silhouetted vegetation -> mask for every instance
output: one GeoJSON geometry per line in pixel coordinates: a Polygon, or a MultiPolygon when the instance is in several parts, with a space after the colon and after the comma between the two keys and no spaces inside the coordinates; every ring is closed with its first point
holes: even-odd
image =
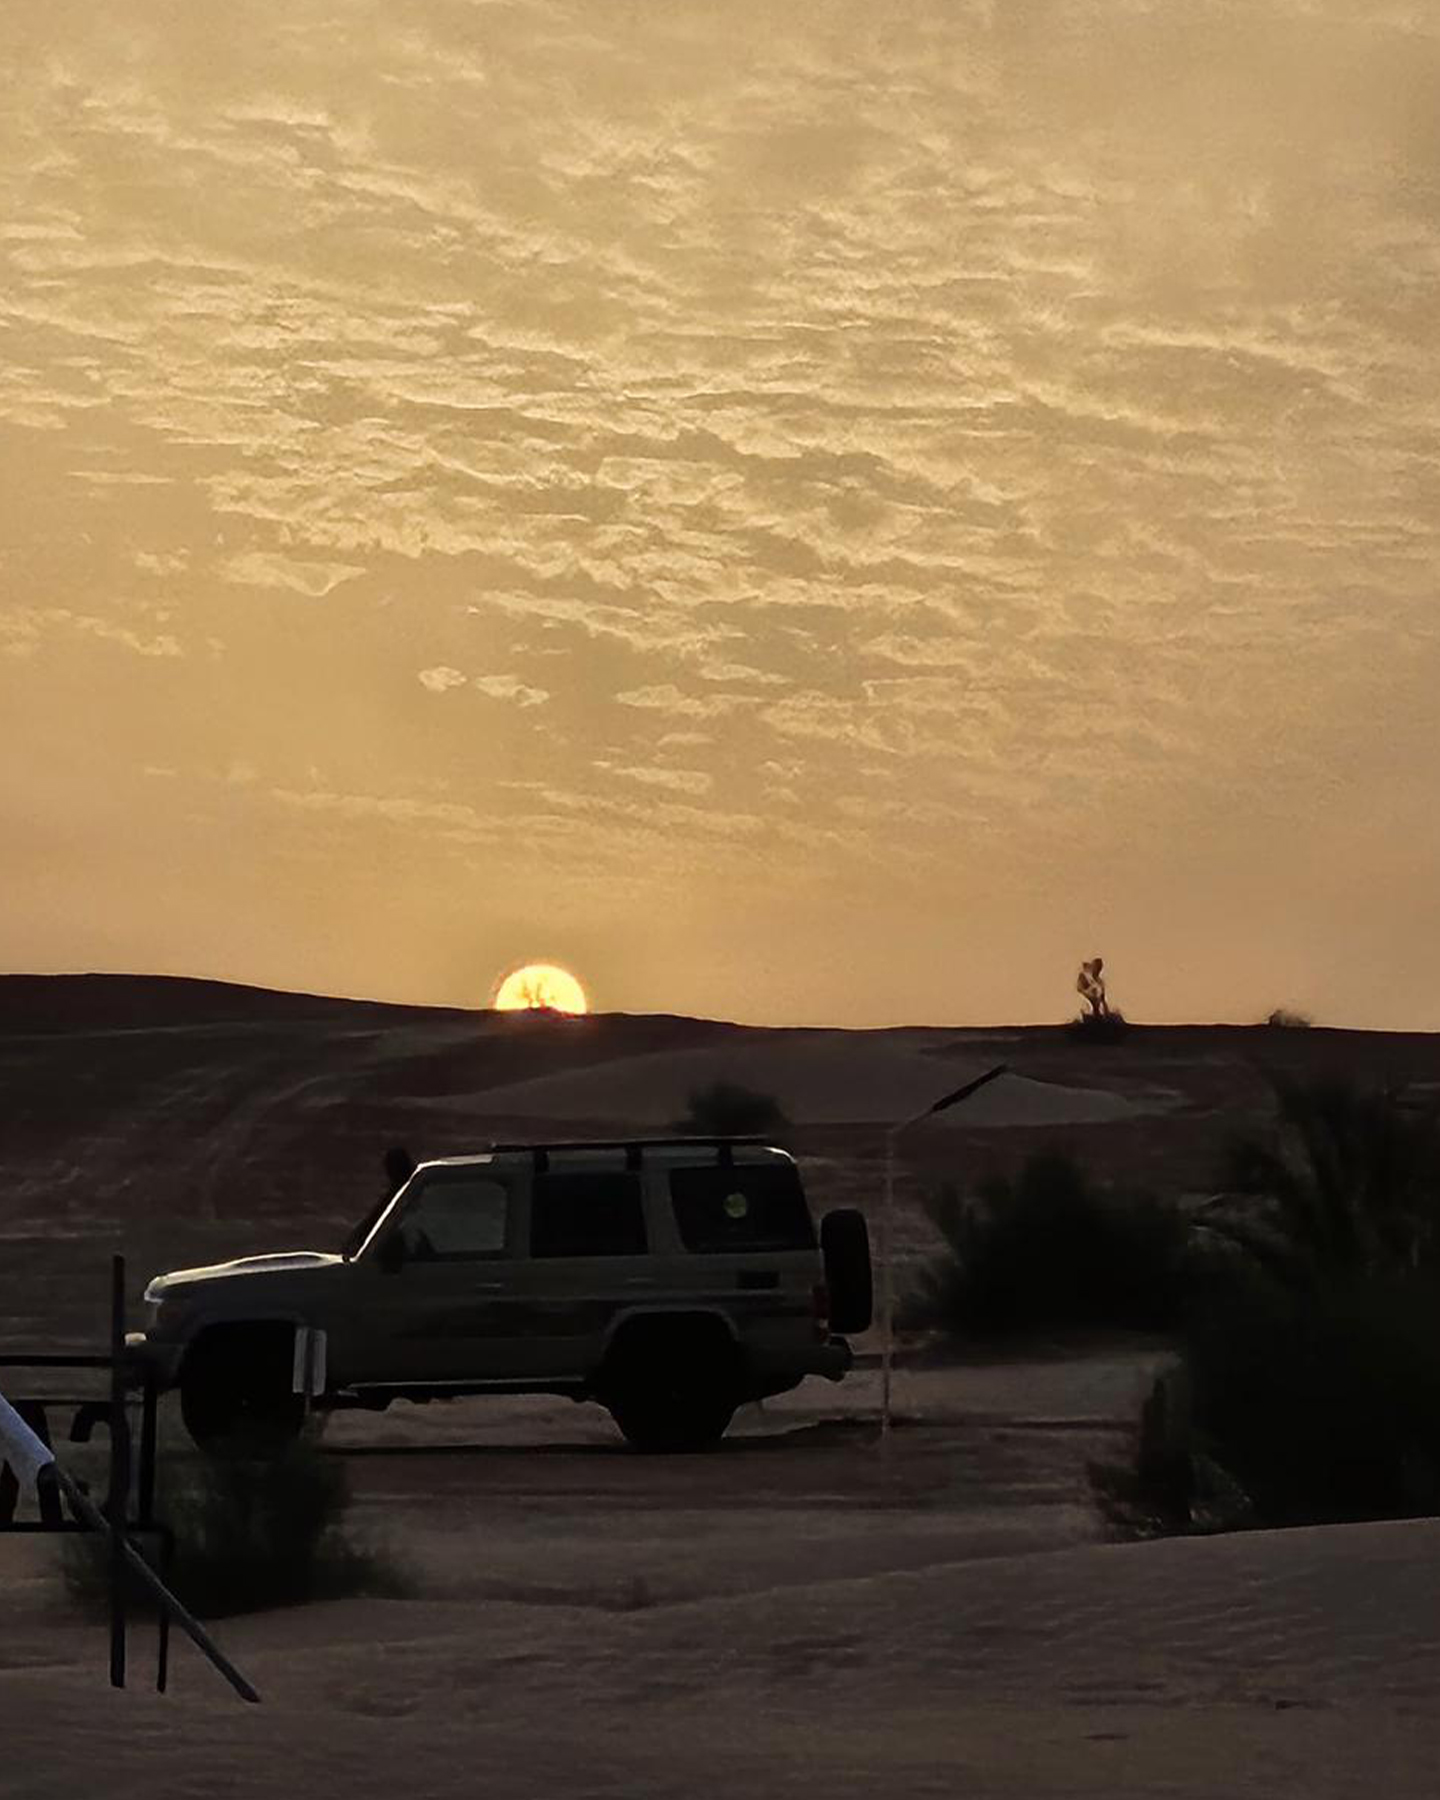
{"type": "Polygon", "coordinates": [[[1053,1328],[1096,1327],[1165,1329],[1176,1323],[1182,1299],[1188,1231],[1180,1211],[1147,1195],[1116,1192],[1094,1185],[1071,1158],[1048,1152],[1030,1158],[1016,1180],[996,1179],[968,1197],[949,1187],[932,1198],[927,1208],[947,1247],[924,1273],[902,1309],[907,1325],[937,1327],[963,1337],[1053,1328]]]}
{"type": "Polygon", "coordinates": [[[1223,1194],[1200,1213],[1196,1226],[1213,1241],[1239,1252],[1260,1271],[1292,1287],[1327,1280],[1354,1280],[1382,1272],[1414,1270],[1433,1264],[1440,1249],[1435,1227],[1440,1191],[1440,1146],[1434,1106],[1415,1106],[1404,1093],[1368,1090],[1336,1079],[1308,1083],[1276,1081],[1276,1119],[1270,1134],[1240,1136],[1229,1145],[1223,1194]]]}
{"type": "Polygon", "coordinates": [[[1264,1023],[1271,1028],[1293,1030],[1311,1028],[1314,1022],[1311,1017],[1301,1012],[1282,1007],[1271,1010],[1264,1023]]]}
{"type": "Polygon", "coordinates": [[[1123,1013],[1112,1008],[1103,1013],[1086,1012],[1079,1015],[1064,1028],[1076,1042],[1095,1046],[1112,1044],[1121,1040],[1130,1032],[1131,1028],[1123,1013]]]}
{"type": "MultiPolygon", "coordinates": [[[[164,1576],[175,1593],[201,1617],[215,1617],[361,1593],[399,1593],[405,1586],[395,1566],[378,1549],[357,1542],[345,1524],[351,1497],[344,1465],[337,1459],[324,1457],[312,1442],[301,1439],[279,1455],[210,1457],[173,1455],[162,1462],[158,1513],[175,1534],[174,1558],[164,1576]]],[[[92,1539],[65,1539],[63,1569],[70,1592],[86,1603],[103,1604],[106,1588],[105,1560],[92,1539]]]]}
{"type": "Polygon", "coordinates": [[[1190,1311],[1176,1366],[1156,1381],[1128,1464],[1092,1470],[1099,1501],[1110,1518],[1126,1531],[1144,1533],[1414,1516],[1440,1510],[1440,1248],[1434,1228],[1440,1185],[1433,1110],[1411,1106],[1403,1095],[1331,1082],[1278,1086],[1274,1134],[1240,1139],[1229,1150],[1229,1192],[1198,1215],[1190,1311]]]}
{"type": "Polygon", "coordinates": [[[703,1136],[745,1136],[777,1131],[789,1127],[790,1121],[774,1096],[726,1080],[720,1080],[688,1093],[686,1111],[671,1128],[681,1134],[703,1136]]]}
{"type": "Polygon", "coordinates": [[[1333,1522],[1428,1515],[1440,1510],[1440,1291],[1430,1277],[1387,1276],[1294,1292],[1266,1282],[1231,1289],[1227,1306],[1200,1311],[1188,1331],[1177,1368],[1159,1378],[1145,1408],[1132,1462],[1093,1472],[1102,1507],[1119,1527],[1135,1534],[1333,1522]]]}
{"type": "Polygon", "coordinates": [[[1126,1032],[1126,1021],[1123,1013],[1109,1002],[1104,959],[1098,955],[1081,963],[1075,985],[1083,1003],[1082,1012],[1069,1029],[1088,1045],[1114,1042],[1126,1032]]]}

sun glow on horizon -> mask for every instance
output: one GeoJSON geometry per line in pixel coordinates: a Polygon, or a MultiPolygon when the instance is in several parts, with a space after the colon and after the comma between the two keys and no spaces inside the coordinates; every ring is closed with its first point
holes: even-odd
{"type": "Polygon", "coordinates": [[[582,1015],[588,1012],[589,1004],[584,989],[576,977],[557,965],[542,963],[526,964],[509,974],[499,983],[493,1003],[495,1010],[545,1010],[571,1015],[582,1015]]]}

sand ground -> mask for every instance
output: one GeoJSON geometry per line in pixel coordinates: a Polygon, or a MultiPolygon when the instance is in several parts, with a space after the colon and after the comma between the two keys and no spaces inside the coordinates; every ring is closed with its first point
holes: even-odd
{"type": "Polygon", "coordinates": [[[649,1460],[626,1453],[598,1411],[545,1402],[483,1402],[335,1421],[326,1441],[351,1469],[361,1530],[382,1534],[410,1572],[407,1598],[350,1600],[224,1622],[218,1635],[265,1696],[261,1709],[242,1708],[183,1644],[170,1696],[148,1693],[149,1632],[136,1629],[130,1692],[105,1687],[103,1634],[75,1620],[38,1541],[0,1543],[7,1629],[0,1644],[0,1794],[22,1800],[87,1792],[117,1797],[305,1793],[365,1796],[801,1794],[1026,1796],[1429,1795],[1435,1791],[1440,1595],[1430,1570],[1440,1525],[1425,1523],[1124,1546],[1105,1543],[1084,1497],[1083,1464],[1112,1447],[1155,1355],[1127,1352],[900,1373],[901,1420],[887,1456],[873,1434],[874,1371],[751,1409],[716,1456],[649,1460]]]}

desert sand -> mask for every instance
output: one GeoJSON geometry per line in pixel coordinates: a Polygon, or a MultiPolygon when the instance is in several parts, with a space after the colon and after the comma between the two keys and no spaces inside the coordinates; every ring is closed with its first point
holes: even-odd
{"type": "MultiPolygon", "coordinates": [[[[838,1389],[817,1383],[746,1413],[715,1456],[648,1460],[627,1453],[598,1409],[541,1401],[470,1402],[332,1420],[325,1442],[352,1474],[359,1529],[384,1540],[410,1575],[406,1598],[349,1600],[221,1623],[219,1637],[265,1696],[248,1710],[181,1644],[168,1697],[148,1693],[149,1631],[135,1630],[130,1692],[105,1688],[103,1633],[69,1608],[42,1540],[0,1538],[0,1708],[6,1800],[89,1792],[110,1796],[317,1793],[367,1796],[788,1794],[1026,1796],[1430,1795],[1439,1736],[1432,1697],[1440,1672],[1440,1601],[1428,1571],[1440,1533],[1431,1522],[1135,1545],[1108,1544],[1086,1497],[1085,1463],[1116,1451],[1163,1345],[1035,1346],[1027,1356],[901,1365],[891,1449],[878,1445],[873,1361],[838,1389]]],[[[907,1139],[901,1259],[929,1249],[919,1192],[932,1181],[1011,1167],[1033,1146],[1064,1143],[1102,1170],[1178,1192],[1204,1191],[1223,1126],[1264,1112],[1264,1067],[1370,1066],[1435,1081],[1434,1041],[1208,1030],[1145,1033],[1101,1056],[1054,1032],[767,1033],[679,1020],[492,1021],[189,986],[0,983],[0,1055],[10,1103],[0,1138],[0,1300],[7,1344],[94,1343],[107,1254],[126,1250],[134,1277],[208,1255],[331,1241],[372,1196],[378,1148],[398,1138],[437,1152],[511,1132],[641,1128],[666,1115],[685,1083],[725,1073],[783,1093],[817,1205],[875,1199],[879,1122],[960,1080],[997,1059],[1018,1070],[995,1113],[907,1139]]]]}
{"type": "Polygon", "coordinates": [[[407,1599],[342,1601],[222,1623],[218,1634],[265,1697],[260,1709],[242,1708],[184,1645],[177,1649],[171,1695],[148,1693],[148,1631],[133,1635],[131,1692],[105,1688],[103,1634],[66,1611],[38,1543],[0,1543],[7,1623],[0,1675],[7,1800],[38,1800],[79,1787],[112,1796],[316,1791],[364,1796],[783,1794],[1281,1796],[1433,1793],[1434,1685],[1440,1677],[1440,1603],[1426,1574],[1440,1528],[1427,1522],[1126,1546],[1101,1544],[1075,1484],[1081,1455],[1105,1438],[1094,1405],[1124,1409],[1142,1370],[1115,1359],[901,1376],[908,1412],[888,1464],[863,1423],[868,1391],[774,1402],[713,1457],[652,1462],[625,1454],[590,1410],[525,1403],[458,1409],[425,1453],[416,1418],[346,1424],[361,1520],[406,1560],[414,1589],[407,1599]],[[1044,1419],[1008,1411],[1027,1388],[1048,1408],[1044,1419]]]}

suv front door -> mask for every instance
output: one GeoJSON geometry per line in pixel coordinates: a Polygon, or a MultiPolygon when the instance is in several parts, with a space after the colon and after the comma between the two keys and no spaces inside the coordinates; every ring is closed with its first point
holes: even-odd
{"type": "Polygon", "coordinates": [[[439,1169],[424,1172],[364,1256],[370,1278],[364,1282],[361,1315],[355,1322],[354,1379],[382,1384],[508,1381],[519,1375],[518,1311],[524,1299],[514,1291],[513,1276],[523,1223],[524,1180],[516,1171],[481,1168],[439,1169]]]}

